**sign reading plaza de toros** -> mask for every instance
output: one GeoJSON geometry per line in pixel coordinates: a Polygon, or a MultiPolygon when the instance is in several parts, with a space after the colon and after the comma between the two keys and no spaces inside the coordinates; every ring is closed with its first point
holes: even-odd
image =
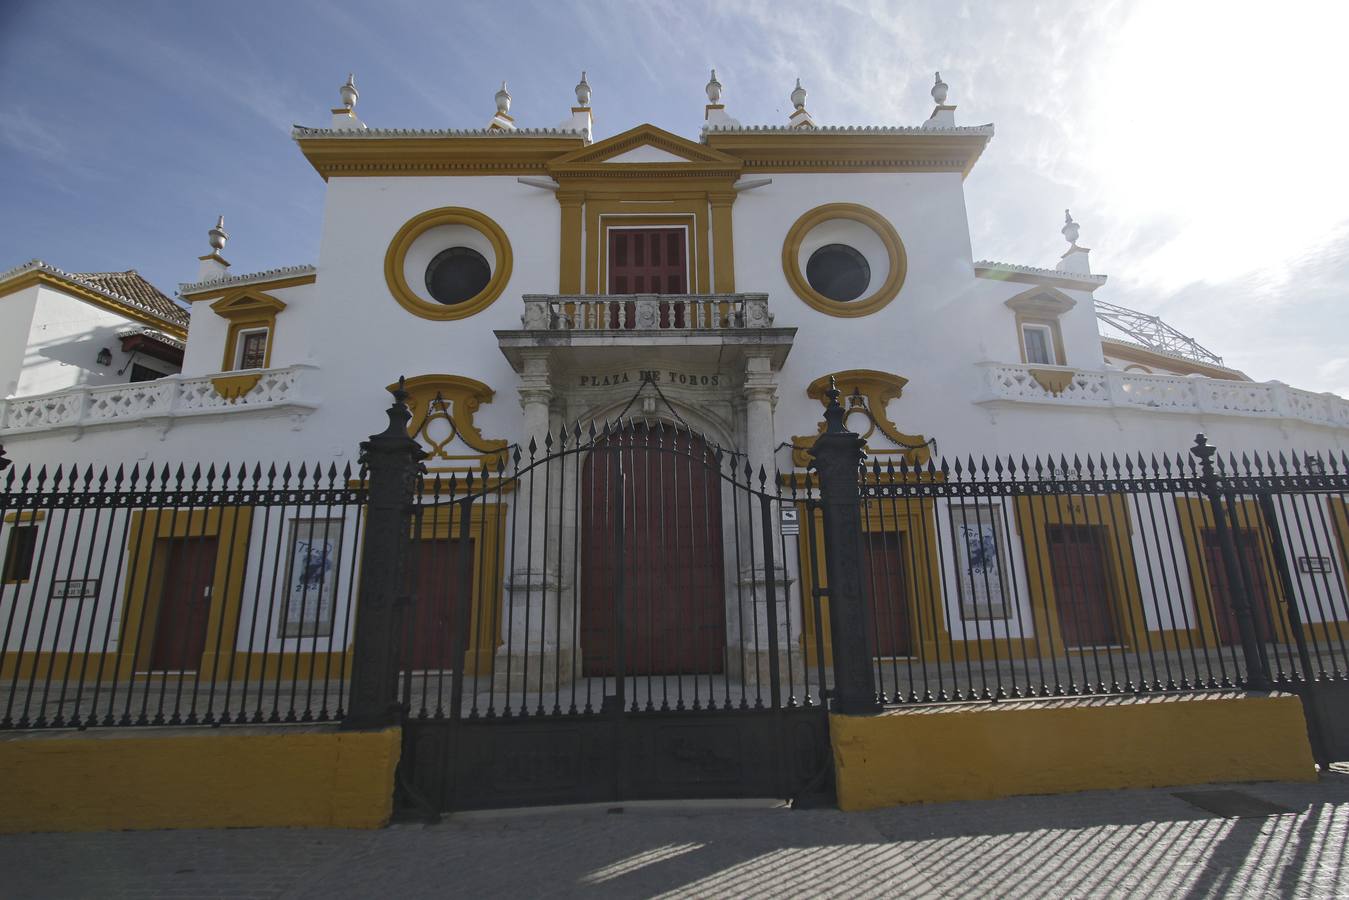
{"type": "Polygon", "coordinates": [[[633,383],[651,382],[657,384],[693,387],[718,387],[725,383],[719,373],[703,374],[655,369],[623,371],[604,374],[587,374],[578,376],[578,387],[605,387],[633,383]]]}

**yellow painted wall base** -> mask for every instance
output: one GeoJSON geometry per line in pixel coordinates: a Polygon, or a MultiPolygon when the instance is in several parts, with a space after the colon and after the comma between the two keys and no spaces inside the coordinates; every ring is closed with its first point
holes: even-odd
{"type": "Polygon", "coordinates": [[[214,729],[116,729],[83,732],[17,733],[0,737],[0,832],[239,827],[311,827],[378,828],[391,816],[395,769],[402,745],[399,728],[375,732],[341,732],[334,726],[252,726],[214,729]]]}
{"type": "Polygon", "coordinates": [[[1225,693],[1043,701],[1015,701],[990,705],[961,704],[894,710],[873,716],[830,716],[839,808],[854,811],[908,803],[990,799],[1025,794],[1051,794],[1090,790],[1272,780],[1309,781],[1316,777],[1301,704],[1294,695],[1225,693]]]}

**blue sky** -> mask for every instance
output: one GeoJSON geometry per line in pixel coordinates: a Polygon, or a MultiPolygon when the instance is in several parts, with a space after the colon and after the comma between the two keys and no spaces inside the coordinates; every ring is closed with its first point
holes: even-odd
{"type": "Polygon", "coordinates": [[[317,2],[87,2],[4,0],[0,4],[0,270],[36,256],[72,272],[136,268],[167,292],[194,275],[213,217],[224,213],[236,272],[316,261],[324,186],[288,138],[291,123],[324,126],[347,71],[356,71],[364,121],[383,127],[482,127],[501,79],[508,79],[519,124],[551,127],[566,117],[579,70],[588,69],[600,138],[646,121],[694,138],[701,123],[707,70],[716,66],[730,113],[746,123],[784,122],[795,77],[810,90],[809,109],[822,124],[917,124],[929,113],[932,70],[941,69],[960,124],[996,123],[997,135],[965,185],[975,257],[1051,267],[1064,246],[1057,229],[1071,206],[1097,271],[1112,276],[1101,298],[1159,314],[1253,376],[1349,396],[1349,168],[1338,161],[1349,132],[1342,110],[1342,35],[1349,31],[1349,4],[1106,2],[693,2],[317,2]]]}

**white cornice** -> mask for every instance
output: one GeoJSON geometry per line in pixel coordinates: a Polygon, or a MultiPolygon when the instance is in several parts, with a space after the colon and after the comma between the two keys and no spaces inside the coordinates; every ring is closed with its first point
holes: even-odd
{"type": "Polygon", "coordinates": [[[190,283],[179,283],[179,295],[185,295],[210,290],[217,290],[223,287],[236,287],[261,282],[316,275],[316,267],[312,265],[296,265],[249,273],[190,283]]]}
{"type": "Polygon", "coordinates": [[[162,314],[137,300],[109,290],[35,258],[27,262],[0,273],[0,285],[12,280],[35,272],[45,274],[66,282],[149,315],[173,328],[185,328],[191,311],[182,308],[184,323],[174,322],[165,318],[162,314]]]}
{"type": "Polygon", "coordinates": [[[121,340],[136,336],[145,336],[180,350],[185,350],[185,343],[172,337],[157,329],[151,328],[142,328],[119,332],[115,335],[121,340]]]}
{"type": "Polygon", "coordinates": [[[974,262],[975,276],[997,280],[1021,280],[1032,279],[1036,282],[1088,290],[1092,290],[1106,283],[1108,275],[1082,274],[988,260],[979,260],[974,262]]]}
{"type": "Polygon", "coordinates": [[[587,138],[586,132],[578,129],[542,128],[522,128],[511,130],[465,129],[333,129],[311,128],[295,125],[292,129],[292,139],[320,139],[349,140],[466,137],[473,138],[500,139],[524,137],[553,138],[562,137],[587,138]]]}
{"type": "Polygon", "coordinates": [[[994,136],[994,127],[991,123],[983,126],[962,126],[947,128],[924,128],[917,126],[818,126],[811,128],[803,128],[787,125],[706,125],[702,130],[704,135],[713,134],[771,133],[775,134],[816,135],[820,134],[855,135],[901,134],[919,137],[934,137],[956,135],[994,136]]]}

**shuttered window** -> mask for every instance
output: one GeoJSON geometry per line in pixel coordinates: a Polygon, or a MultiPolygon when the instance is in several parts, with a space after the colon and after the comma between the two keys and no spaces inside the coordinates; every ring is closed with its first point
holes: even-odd
{"type": "Polygon", "coordinates": [[[608,294],[679,294],[688,293],[687,274],[686,231],[681,228],[609,228],[608,233],[608,294]]]}

